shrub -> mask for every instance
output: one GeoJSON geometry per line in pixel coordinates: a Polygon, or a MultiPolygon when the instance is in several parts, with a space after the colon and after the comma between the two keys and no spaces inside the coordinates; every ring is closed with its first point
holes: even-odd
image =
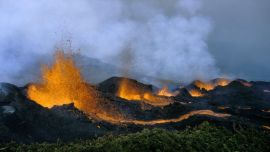
{"type": "Polygon", "coordinates": [[[246,152],[270,152],[270,140],[269,133],[250,129],[246,130],[241,130],[236,133],[231,132],[224,128],[212,125],[207,122],[205,122],[197,127],[187,129],[183,131],[169,131],[161,129],[146,129],[141,132],[124,135],[113,136],[113,135],[101,137],[94,140],[82,140],[69,143],[59,142],[51,144],[46,143],[38,144],[33,144],[27,145],[14,143],[0,144],[0,151],[18,151],[49,152],[53,151],[55,152],[70,151],[74,152],[81,151],[101,152],[105,151],[114,152],[136,152],[151,151],[160,152],[164,151],[175,152],[198,152],[196,151],[205,152],[229,152],[233,151],[246,152]]]}

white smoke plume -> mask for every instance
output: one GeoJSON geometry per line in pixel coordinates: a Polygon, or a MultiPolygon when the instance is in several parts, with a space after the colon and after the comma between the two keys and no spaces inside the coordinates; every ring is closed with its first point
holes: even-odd
{"type": "Polygon", "coordinates": [[[42,60],[48,56],[53,54],[55,47],[65,40],[71,40],[73,49],[80,49],[80,53],[85,56],[98,59],[104,62],[118,66],[125,66],[121,59],[126,52],[131,52],[132,59],[130,67],[130,71],[152,77],[177,81],[187,82],[196,79],[209,79],[217,76],[218,72],[213,57],[208,52],[206,43],[208,35],[213,27],[211,22],[207,17],[199,15],[198,11],[203,4],[201,0],[121,0],[10,0],[0,0],[0,81],[16,83],[26,83],[35,79],[36,73],[41,72],[36,70],[42,60]]]}

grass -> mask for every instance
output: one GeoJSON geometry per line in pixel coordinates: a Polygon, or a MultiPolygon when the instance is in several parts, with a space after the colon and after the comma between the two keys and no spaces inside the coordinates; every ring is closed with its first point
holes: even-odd
{"type": "Polygon", "coordinates": [[[47,143],[35,144],[27,145],[14,143],[0,144],[0,152],[5,151],[11,151],[48,152],[75,152],[80,151],[101,152],[105,151],[116,152],[138,152],[151,151],[160,152],[164,151],[173,152],[233,152],[270,152],[270,137],[269,133],[250,129],[244,130],[240,130],[234,133],[222,127],[217,127],[206,122],[205,122],[197,127],[187,129],[183,131],[169,131],[161,129],[151,129],[153,130],[146,129],[141,132],[126,135],[110,136],[106,136],[93,140],[83,140],[71,142],[69,143],[59,142],[51,144],[47,143]]]}

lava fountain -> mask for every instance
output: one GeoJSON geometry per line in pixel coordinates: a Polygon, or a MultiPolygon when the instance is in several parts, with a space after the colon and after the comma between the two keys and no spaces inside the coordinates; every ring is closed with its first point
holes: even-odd
{"type": "Polygon", "coordinates": [[[53,106],[73,103],[75,104],[73,105],[79,109],[83,109],[84,112],[90,113],[95,109],[96,105],[95,101],[93,97],[94,91],[90,86],[88,86],[86,82],[81,75],[80,70],[76,67],[71,55],[70,54],[66,54],[62,51],[56,51],[55,56],[55,60],[51,67],[46,65],[42,69],[42,79],[41,83],[37,84],[33,84],[29,86],[28,91],[28,97],[32,100],[36,102],[44,107],[52,108],[53,106]],[[84,105],[87,104],[87,106],[84,105]]]}
{"type": "Polygon", "coordinates": [[[228,85],[231,81],[227,79],[221,78],[219,79],[217,79],[215,83],[214,82],[215,86],[222,86],[223,87],[228,85]]]}
{"type": "Polygon", "coordinates": [[[88,95],[88,90],[85,84],[85,82],[81,76],[80,72],[75,66],[72,59],[61,51],[57,51],[55,55],[55,63],[51,67],[43,66],[42,73],[42,83],[38,84],[31,85],[28,90],[28,97],[41,105],[45,107],[51,108],[52,106],[59,105],[68,104],[73,102],[77,102],[79,100],[84,99],[88,100],[92,98],[88,95]]]}
{"type": "Polygon", "coordinates": [[[150,104],[154,106],[165,106],[173,102],[170,99],[154,95],[151,91],[145,89],[139,88],[141,87],[136,86],[136,84],[132,82],[127,79],[123,79],[120,83],[120,85],[117,94],[116,94],[117,96],[127,100],[142,101],[146,103],[150,104]]]}
{"type": "Polygon", "coordinates": [[[120,84],[120,86],[118,90],[117,96],[118,96],[125,99],[130,100],[143,100],[145,92],[146,91],[137,89],[137,87],[132,84],[134,83],[129,82],[128,79],[123,79],[120,84]]]}
{"type": "MultiPolygon", "coordinates": [[[[58,105],[58,106],[66,104],[74,103],[74,106],[85,113],[91,116],[113,123],[130,123],[144,125],[150,125],[163,123],[178,122],[188,118],[193,115],[211,115],[217,117],[226,117],[224,115],[218,114],[208,110],[204,110],[194,111],[190,113],[180,116],[176,119],[164,119],[144,121],[145,120],[137,120],[127,119],[123,117],[119,111],[108,104],[107,100],[101,97],[98,91],[93,87],[86,83],[80,72],[80,70],[76,67],[71,54],[66,54],[62,51],[56,51],[55,55],[55,59],[54,63],[50,66],[43,66],[42,71],[42,81],[37,84],[33,84],[29,86],[27,91],[28,95],[28,98],[34,101],[44,107],[51,108],[54,106],[58,105]]],[[[161,106],[167,105],[172,102],[166,98],[162,98],[144,90],[139,90],[128,81],[124,80],[121,84],[118,94],[121,97],[126,98],[130,100],[142,100],[152,105],[161,106]]]]}
{"type": "Polygon", "coordinates": [[[220,78],[222,79],[217,79],[212,82],[203,82],[198,80],[194,82],[194,85],[198,88],[200,89],[196,90],[198,89],[193,89],[189,90],[190,95],[193,97],[201,97],[205,95],[201,92],[202,90],[209,91],[210,91],[214,89],[218,86],[219,86],[223,87],[228,85],[231,81],[226,79],[220,78]]]}
{"type": "Polygon", "coordinates": [[[161,96],[165,96],[170,97],[174,96],[179,92],[171,92],[168,87],[169,86],[165,86],[157,92],[157,95],[161,96]]]}
{"type": "Polygon", "coordinates": [[[200,81],[196,81],[195,80],[194,85],[200,89],[200,90],[205,89],[207,91],[213,90],[215,86],[211,83],[207,83],[200,81]]]}
{"type": "Polygon", "coordinates": [[[190,90],[189,89],[189,94],[193,97],[201,97],[205,95],[198,90],[194,89],[190,90]]]}
{"type": "Polygon", "coordinates": [[[214,89],[215,87],[219,86],[223,86],[223,87],[228,85],[230,82],[229,80],[225,79],[219,79],[215,80],[215,82],[206,82],[198,81],[198,80],[194,82],[194,85],[198,87],[200,90],[205,89],[206,91],[210,91],[214,89]]]}

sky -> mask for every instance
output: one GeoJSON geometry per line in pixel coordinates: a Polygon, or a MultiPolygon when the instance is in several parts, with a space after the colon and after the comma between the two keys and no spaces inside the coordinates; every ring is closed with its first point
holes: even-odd
{"type": "Polygon", "coordinates": [[[252,80],[265,80],[270,81],[270,64],[269,66],[270,53],[270,1],[266,0],[205,0],[204,5],[201,11],[212,19],[214,23],[214,29],[209,36],[208,43],[209,50],[215,58],[218,67],[225,73],[234,75],[235,77],[244,78],[252,80]]]}
{"type": "MultiPolygon", "coordinates": [[[[18,84],[24,84],[35,80],[39,66],[45,63],[46,58],[54,53],[56,47],[66,47],[67,41],[71,43],[72,49],[77,50],[84,56],[97,59],[107,64],[129,70],[128,73],[137,73],[156,78],[185,82],[189,82],[198,79],[207,80],[218,77],[244,78],[250,80],[261,80],[270,81],[270,67],[268,62],[270,55],[270,12],[270,0],[147,0],[75,0],[0,0],[0,81],[18,84]]],[[[121,74],[125,75],[127,71],[121,74]]],[[[98,73],[94,73],[98,77],[98,73]]]]}

